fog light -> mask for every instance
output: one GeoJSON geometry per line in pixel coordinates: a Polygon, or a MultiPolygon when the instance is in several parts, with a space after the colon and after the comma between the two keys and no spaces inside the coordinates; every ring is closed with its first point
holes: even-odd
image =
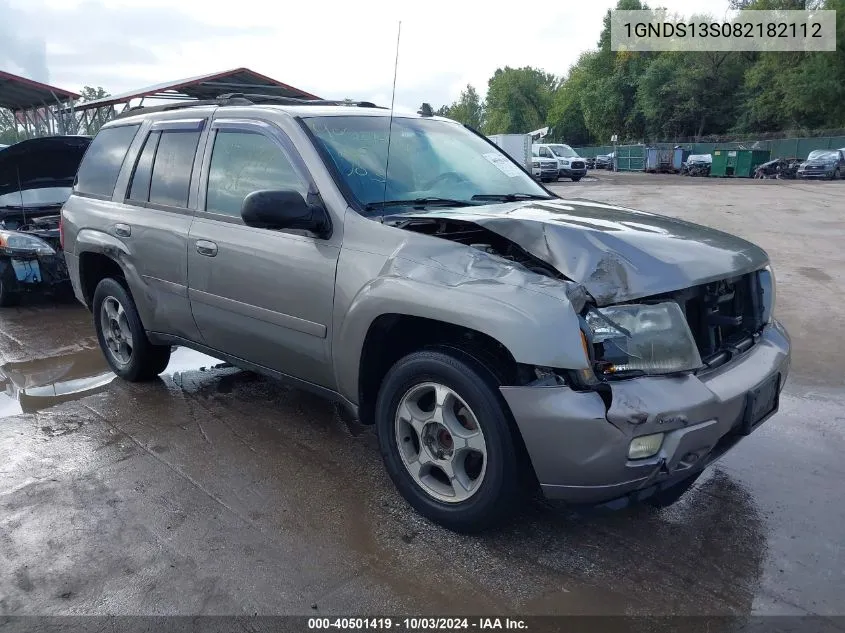
{"type": "Polygon", "coordinates": [[[629,449],[628,455],[629,459],[640,459],[650,457],[654,455],[660,450],[664,436],[663,432],[649,435],[637,437],[632,440],[629,449]]]}

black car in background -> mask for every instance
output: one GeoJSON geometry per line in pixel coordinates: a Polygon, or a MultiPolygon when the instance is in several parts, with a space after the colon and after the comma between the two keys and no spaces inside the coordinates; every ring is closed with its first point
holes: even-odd
{"type": "Polygon", "coordinates": [[[25,292],[42,290],[71,295],[64,257],[61,251],[59,223],[61,207],[70,194],[78,166],[91,140],[88,136],[54,136],[25,140],[0,150],[0,307],[14,305],[25,292]]]}
{"type": "Polygon", "coordinates": [[[845,154],[842,149],[835,149],[831,150],[813,150],[808,156],[807,160],[800,164],[797,171],[797,175],[798,179],[819,178],[834,180],[842,178],[845,173],[845,154]]]}

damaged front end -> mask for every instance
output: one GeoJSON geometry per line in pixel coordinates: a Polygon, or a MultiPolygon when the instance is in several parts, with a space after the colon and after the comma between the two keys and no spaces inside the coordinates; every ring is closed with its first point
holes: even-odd
{"type": "Polygon", "coordinates": [[[33,223],[20,226],[15,230],[0,228],[0,305],[6,306],[14,303],[21,293],[39,290],[56,291],[60,292],[69,286],[69,279],[65,259],[59,244],[58,216],[37,218],[33,223]]]}
{"type": "Polygon", "coordinates": [[[78,136],[62,136],[31,139],[16,144],[4,150],[0,156],[0,306],[14,305],[23,293],[35,291],[46,291],[69,296],[71,292],[67,269],[60,241],[60,215],[62,206],[70,194],[77,168],[90,142],[90,138],[78,136]]]}
{"type": "Polygon", "coordinates": [[[536,380],[500,387],[518,426],[544,495],[578,505],[637,500],[692,481],[707,466],[777,411],[779,395],[789,371],[790,339],[774,318],[775,282],[764,251],[737,237],[672,219],[580,200],[502,205],[494,212],[473,208],[406,215],[386,220],[395,226],[464,244],[581,290],[583,301],[573,302],[581,332],[561,327],[560,337],[581,337],[587,368],[535,367],[536,380]]]}

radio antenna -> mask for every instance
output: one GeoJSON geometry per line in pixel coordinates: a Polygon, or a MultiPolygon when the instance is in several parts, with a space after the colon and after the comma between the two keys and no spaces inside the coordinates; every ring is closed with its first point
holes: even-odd
{"type": "Polygon", "coordinates": [[[387,195],[388,172],[392,131],[392,124],[394,112],[395,94],[397,76],[399,53],[399,47],[401,35],[401,19],[398,24],[394,70],[389,122],[384,181],[383,194],[382,221],[383,221],[387,195]]]}

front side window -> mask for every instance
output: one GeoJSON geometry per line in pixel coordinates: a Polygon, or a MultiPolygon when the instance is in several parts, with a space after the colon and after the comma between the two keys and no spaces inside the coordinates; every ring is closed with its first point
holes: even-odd
{"type": "Polygon", "coordinates": [[[139,128],[139,124],[102,128],[90,145],[80,165],[76,181],[75,190],[80,193],[109,197],[113,195],[118,176],[129,148],[139,128]]]}
{"type": "Polygon", "coordinates": [[[258,190],[294,190],[306,195],[309,188],[278,145],[268,137],[261,134],[244,131],[219,130],[215,138],[210,166],[206,199],[206,211],[240,218],[242,204],[247,195],[258,190]]]}
{"type": "Polygon", "coordinates": [[[449,199],[471,204],[479,201],[473,196],[504,196],[516,194],[548,198],[548,194],[531,177],[500,150],[459,124],[435,119],[394,117],[390,135],[388,116],[338,116],[305,118],[304,122],[330,158],[346,187],[361,206],[377,205],[384,200],[400,201],[433,198],[449,199]],[[389,164],[386,169],[388,136],[390,140],[389,164]]]}

